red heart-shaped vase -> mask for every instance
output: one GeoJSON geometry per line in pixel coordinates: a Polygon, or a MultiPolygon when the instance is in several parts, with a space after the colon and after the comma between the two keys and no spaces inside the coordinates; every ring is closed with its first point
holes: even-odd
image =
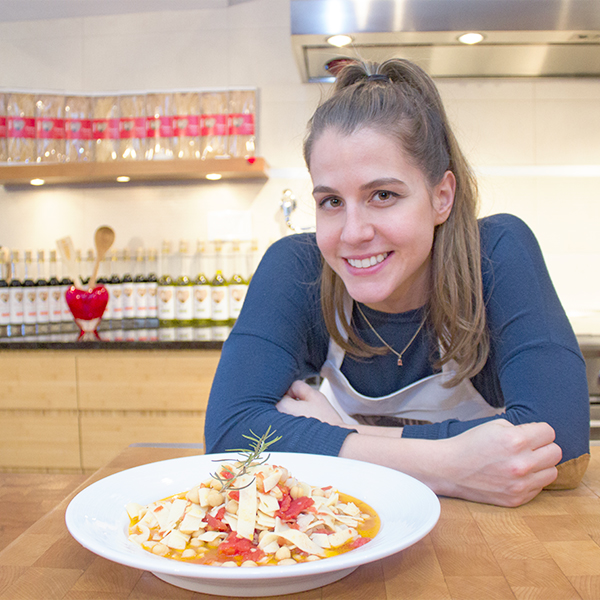
{"type": "Polygon", "coordinates": [[[75,320],[81,331],[80,339],[84,334],[92,332],[97,336],[96,330],[106,308],[109,298],[108,292],[104,286],[100,285],[90,290],[84,290],[71,286],[66,292],[66,300],[70,310],[73,315],[75,320]]]}

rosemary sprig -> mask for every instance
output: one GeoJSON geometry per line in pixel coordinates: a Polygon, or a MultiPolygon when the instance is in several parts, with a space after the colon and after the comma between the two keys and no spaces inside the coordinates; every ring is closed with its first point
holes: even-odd
{"type": "MultiPolygon", "coordinates": [[[[272,439],[268,439],[277,432],[271,430],[270,424],[265,433],[260,437],[251,430],[250,431],[251,435],[242,435],[251,442],[250,449],[232,449],[227,452],[237,452],[246,458],[242,461],[238,461],[237,468],[237,472],[232,472],[233,477],[227,479],[216,473],[210,475],[222,484],[221,492],[229,490],[233,491],[242,489],[251,484],[251,482],[242,487],[233,487],[233,482],[238,478],[246,474],[250,467],[266,463],[270,459],[270,454],[261,459],[261,454],[270,446],[280,440],[281,436],[272,439]]],[[[220,459],[224,461],[229,459],[220,459]]]]}

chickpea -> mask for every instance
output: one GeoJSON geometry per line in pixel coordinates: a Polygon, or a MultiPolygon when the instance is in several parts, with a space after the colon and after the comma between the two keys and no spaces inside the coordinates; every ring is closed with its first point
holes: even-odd
{"type": "Polygon", "coordinates": [[[199,495],[198,488],[197,486],[189,490],[189,491],[186,496],[187,499],[193,503],[198,504],[199,504],[199,495]]]}
{"type": "Polygon", "coordinates": [[[294,485],[290,490],[290,496],[294,499],[296,499],[302,496],[302,491],[300,487],[296,485],[294,485]]]}
{"type": "Polygon", "coordinates": [[[309,555],[306,559],[307,562],[311,562],[319,560],[321,560],[321,558],[319,556],[315,555],[309,555]]]}
{"type": "Polygon", "coordinates": [[[279,487],[277,486],[270,491],[270,493],[271,495],[278,500],[280,500],[282,497],[283,499],[283,493],[279,487]]]}
{"type": "Polygon", "coordinates": [[[193,537],[190,541],[190,546],[192,546],[194,548],[200,548],[203,544],[203,542],[196,537],[193,537]]]}
{"type": "Polygon", "coordinates": [[[258,536],[258,540],[261,541],[268,532],[269,534],[269,531],[267,530],[261,530],[258,536]]]}
{"type": "Polygon", "coordinates": [[[257,567],[258,565],[257,563],[251,560],[245,560],[241,565],[241,567],[257,567]]]}
{"type": "Polygon", "coordinates": [[[297,563],[293,558],[288,558],[278,562],[278,565],[281,566],[286,566],[298,564],[297,563]]]}
{"type": "Polygon", "coordinates": [[[313,488],[312,492],[312,496],[315,496],[324,497],[325,495],[324,491],[320,488],[313,488]]]}
{"type": "Polygon", "coordinates": [[[210,548],[217,548],[221,542],[222,541],[220,537],[217,537],[217,538],[211,541],[206,543],[206,545],[210,548]]]}
{"type": "Polygon", "coordinates": [[[291,553],[288,547],[286,546],[281,546],[277,551],[274,556],[279,561],[286,559],[288,559],[291,557],[291,553]]]}
{"type": "Polygon", "coordinates": [[[153,554],[161,556],[165,556],[168,552],[169,550],[167,546],[163,544],[159,543],[158,543],[153,546],[152,551],[153,554]]]}
{"type": "Polygon", "coordinates": [[[221,564],[222,567],[233,568],[231,567],[236,567],[238,566],[236,562],[234,561],[226,561],[221,564]]]}
{"type": "Polygon", "coordinates": [[[211,490],[211,491],[208,495],[207,500],[208,504],[212,507],[217,507],[224,503],[225,500],[223,494],[215,490],[211,490]]]}
{"type": "Polygon", "coordinates": [[[231,500],[227,502],[226,507],[226,511],[232,514],[237,514],[239,506],[238,502],[234,500],[231,500]]]}
{"type": "Polygon", "coordinates": [[[192,549],[187,549],[182,552],[182,558],[191,558],[196,556],[196,552],[192,549]]]}
{"type": "Polygon", "coordinates": [[[223,485],[219,480],[215,479],[211,479],[210,482],[210,487],[214,490],[220,491],[222,489],[223,485]]]}

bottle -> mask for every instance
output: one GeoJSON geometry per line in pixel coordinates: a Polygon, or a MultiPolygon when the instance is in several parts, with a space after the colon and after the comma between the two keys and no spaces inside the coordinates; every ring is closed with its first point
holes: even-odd
{"type": "Polygon", "coordinates": [[[175,317],[176,325],[180,327],[190,327],[193,323],[193,283],[189,277],[190,271],[190,258],[188,250],[188,242],[181,240],[179,248],[179,275],[175,282],[175,317]]]}
{"type": "Polygon", "coordinates": [[[123,308],[122,318],[130,322],[134,317],[135,312],[134,301],[134,295],[133,278],[130,272],[130,257],[129,252],[125,249],[123,257],[126,271],[121,279],[122,289],[122,310],[123,308]]]}
{"type": "Polygon", "coordinates": [[[209,282],[205,275],[205,267],[204,262],[205,246],[203,242],[198,241],[197,245],[196,260],[196,269],[197,274],[193,281],[193,316],[194,324],[199,327],[205,327],[210,325],[211,317],[211,287],[209,282]]]}
{"type": "Polygon", "coordinates": [[[110,277],[109,277],[106,285],[109,295],[109,299],[106,311],[108,319],[116,324],[121,321],[123,313],[122,292],[122,287],[119,269],[118,258],[118,254],[116,250],[111,253],[111,258],[110,277]]]}
{"type": "Polygon", "coordinates": [[[49,297],[50,293],[48,281],[45,278],[45,254],[43,250],[39,250],[37,254],[37,280],[35,281],[36,291],[36,304],[37,322],[40,330],[45,328],[50,321],[49,297]]]}
{"type": "Polygon", "coordinates": [[[147,269],[149,272],[147,276],[147,315],[148,319],[155,320],[158,318],[157,287],[158,287],[157,270],[157,266],[158,258],[156,249],[151,249],[148,254],[149,262],[147,269]]]}
{"type": "Polygon", "coordinates": [[[51,324],[59,324],[62,320],[62,312],[61,291],[60,282],[58,278],[58,267],[56,251],[52,250],[50,253],[49,265],[50,277],[48,282],[49,290],[49,316],[51,324]]]}
{"type": "Polygon", "coordinates": [[[229,282],[230,319],[233,323],[239,317],[246,295],[248,288],[248,282],[243,273],[243,257],[240,250],[239,242],[234,242],[232,249],[232,266],[233,274],[229,282]]]}
{"type": "Polygon", "coordinates": [[[145,268],[144,251],[142,248],[138,248],[136,256],[135,276],[133,282],[134,312],[134,319],[142,321],[147,318],[148,307],[147,280],[145,274],[145,268]]]}
{"type": "Polygon", "coordinates": [[[7,267],[5,260],[5,254],[0,251],[0,330],[6,331],[4,330],[10,323],[10,319],[9,284],[6,277],[8,276],[6,271],[7,267]]]}
{"type": "Polygon", "coordinates": [[[35,329],[37,321],[36,290],[35,287],[35,283],[32,277],[32,271],[33,267],[32,262],[32,251],[25,251],[24,266],[23,293],[23,299],[24,313],[23,320],[24,324],[28,330],[35,329]]]}
{"type": "Polygon", "coordinates": [[[11,252],[11,280],[9,284],[9,295],[10,311],[9,321],[11,329],[11,335],[22,335],[24,320],[24,303],[23,286],[21,281],[18,277],[18,270],[19,254],[17,250],[11,252]]]}
{"type": "Polygon", "coordinates": [[[223,274],[223,267],[222,263],[223,259],[221,242],[215,242],[215,274],[211,282],[211,319],[214,325],[222,326],[227,324],[230,318],[229,307],[229,302],[228,283],[223,274]]]}
{"type": "Polygon", "coordinates": [[[61,313],[61,319],[62,323],[75,325],[74,319],[72,314],[68,306],[66,299],[66,292],[74,283],[70,277],[66,276],[60,280],[60,291],[61,313]]]}
{"type": "Polygon", "coordinates": [[[158,281],[157,296],[158,294],[158,313],[159,323],[161,327],[173,327],[175,323],[175,314],[174,283],[170,274],[172,258],[171,255],[171,247],[169,242],[165,241],[162,246],[161,259],[162,264],[161,271],[161,275],[158,281]]]}

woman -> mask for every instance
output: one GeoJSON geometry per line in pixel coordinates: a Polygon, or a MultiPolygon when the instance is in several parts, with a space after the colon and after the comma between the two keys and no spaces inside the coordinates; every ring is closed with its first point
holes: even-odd
{"type": "Polygon", "coordinates": [[[332,97],[319,107],[310,121],[304,151],[314,186],[317,233],[286,237],[270,247],[253,278],[241,315],[224,347],[209,402],[205,433],[208,453],[241,447],[249,430],[262,435],[269,425],[283,438],[273,450],[329,454],[374,462],[406,472],[429,485],[435,493],[512,507],[529,501],[545,487],[573,487],[581,480],[589,459],[589,401],[584,363],[575,337],[554,290],[536,240],[524,223],[506,214],[477,220],[477,186],[453,135],[435,85],[419,67],[400,59],[375,65],[350,64],[340,73],[332,97]],[[320,392],[302,381],[320,372],[326,379],[320,392]]]}

